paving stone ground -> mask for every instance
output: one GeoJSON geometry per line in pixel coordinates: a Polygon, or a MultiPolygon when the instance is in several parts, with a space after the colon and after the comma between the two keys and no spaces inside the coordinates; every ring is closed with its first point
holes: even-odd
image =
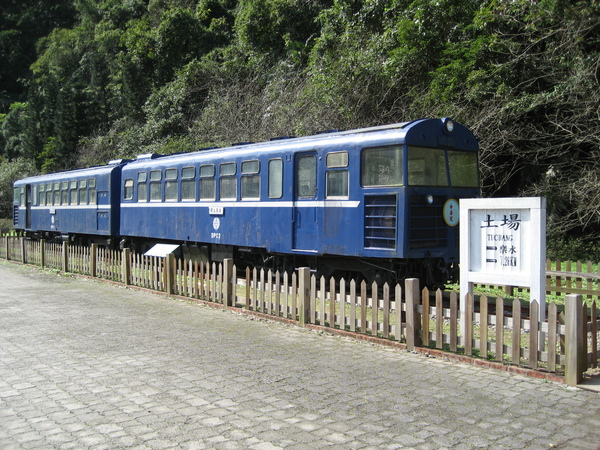
{"type": "Polygon", "coordinates": [[[600,394],[492,370],[439,360],[224,311],[149,293],[3,262],[0,266],[0,449],[125,449],[294,449],[495,448],[499,449],[600,448],[600,394]]]}

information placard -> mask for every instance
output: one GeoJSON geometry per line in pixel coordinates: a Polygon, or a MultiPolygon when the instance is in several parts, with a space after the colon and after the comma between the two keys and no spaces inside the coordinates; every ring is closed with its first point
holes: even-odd
{"type": "Polygon", "coordinates": [[[510,286],[529,287],[531,300],[537,300],[540,306],[540,320],[545,319],[546,202],[544,198],[518,198],[466,199],[460,200],[460,221],[461,225],[460,236],[460,276],[461,308],[463,315],[465,310],[465,296],[467,292],[473,294],[473,283],[510,286]]]}

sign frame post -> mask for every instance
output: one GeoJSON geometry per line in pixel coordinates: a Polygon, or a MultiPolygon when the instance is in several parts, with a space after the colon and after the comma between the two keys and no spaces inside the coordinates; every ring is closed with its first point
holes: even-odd
{"type": "Polygon", "coordinates": [[[510,285],[530,288],[530,298],[539,302],[539,320],[544,322],[546,315],[545,292],[546,228],[546,199],[542,197],[460,199],[460,293],[461,331],[464,336],[466,324],[466,293],[473,294],[473,284],[510,285]]]}

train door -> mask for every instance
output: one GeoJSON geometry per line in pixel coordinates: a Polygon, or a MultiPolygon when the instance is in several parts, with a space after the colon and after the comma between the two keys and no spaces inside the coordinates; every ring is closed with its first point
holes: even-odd
{"type": "Polygon", "coordinates": [[[108,191],[97,191],[97,230],[103,232],[110,232],[110,197],[108,191]]]}
{"type": "Polygon", "coordinates": [[[318,228],[317,219],[317,156],[315,152],[296,154],[295,165],[293,224],[293,249],[307,251],[317,251],[318,228]]]}
{"type": "Polygon", "coordinates": [[[31,227],[31,219],[32,197],[32,189],[30,184],[27,184],[26,187],[25,196],[26,212],[26,216],[25,220],[26,224],[26,229],[30,229],[31,227]]]}

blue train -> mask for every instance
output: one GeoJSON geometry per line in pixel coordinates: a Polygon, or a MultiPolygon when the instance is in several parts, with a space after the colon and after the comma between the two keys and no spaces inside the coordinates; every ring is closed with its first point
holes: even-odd
{"type": "Polygon", "coordinates": [[[126,246],[145,252],[154,243],[176,243],[191,257],[220,261],[232,257],[238,265],[271,266],[284,270],[306,265],[324,274],[355,272],[370,280],[382,278],[390,281],[416,275],[429,284],[444,282],[452,278],[452,267],[458,263],[458,199],[479,196],[478,141],[468,129],[448,118],[423,120],[347,131],[334,131],[306,137],[288,138],[166,156],[151,154],[139,156],[136,160],[116,160],[104,166],[26,178],[14,184],[14,228],[33,238],[58,239],[126,246]]]}

